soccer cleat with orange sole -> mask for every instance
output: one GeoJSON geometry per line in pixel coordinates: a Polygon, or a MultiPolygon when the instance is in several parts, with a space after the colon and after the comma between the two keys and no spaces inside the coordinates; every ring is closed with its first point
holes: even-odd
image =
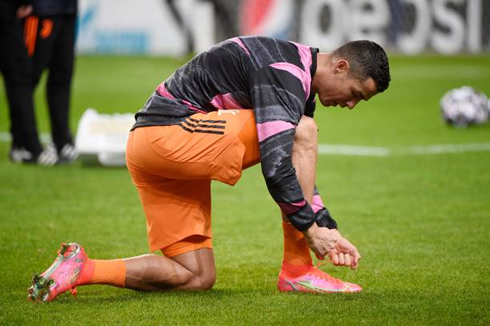
{"type": "Polygon", "coordinates": [[[28,290],[28,299],[37,302],[42,302],[51,301],[64,292],[71,290],[71,294],[76,296],[76,286],[79,285],[80,276],[87,264],[88,258],[82,246],[76,243],[62,244],[57,257],[51,266],[44,272],[40,275],[34,275],[31,286],[28,290]]]}
{"type": "Polygon", "coordinates": [[[339,279],[333,277],[319,269],[313,266],[302,266],[303,273],[299,276],[291,277],[291,272],[287,271],[293,268],[288,264],[283,262],[283,267],[279,275],[278,290],[282,292],[295,292],[318,293],[349,293],[360,292],[362,291],[362,287],[356,284],[345,282],[339,279]]]}

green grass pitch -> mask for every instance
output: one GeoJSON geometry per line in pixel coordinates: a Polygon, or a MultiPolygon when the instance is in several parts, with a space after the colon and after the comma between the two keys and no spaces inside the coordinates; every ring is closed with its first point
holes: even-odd
{"type": "MultiPolygon", "coordinates": [[[[345,280],[361,284],[365,292],[352,295],[310,295],[277,293],[276,283],[282,256],[282,236],[279,211],[267,192],[258,167],[247,170],[235,188],[216,183],[213,187],[213,228],[218,281],[212,291],[200,293],[142,293],[102,286],[79,287],[77,300],[66,294],[49,304],[35,305],[27,301],[27,291],[32,274],[42,271],[50,265],[61,242],[76,241],[84,245],[91,258],[110,259],[147,253],[145,219],[136,192],[125,169],[75,166],[47,167],[12,165],[7,158],[9,146],[4,140],[0,145],[0,324],[99,325],[103,324],[150,325],[268,325],[358,324],[395,325],[420,324],[431,325],[490,325],[490,151],[421,155],[396,155],[381,157],[319,155],[318,185],[324,201],[338,222],[340,229],[359,249],[363,257],[357,272],[326,265],[326,271],[345,280]]],[[[490,57],[402,57],[392,56],[392,82],[389,91],[352,110],[317,107],[320,143],[384,147],[401,154],[406,148],[420,145],[490,143],[490,124],[462,130],[447,127],[440,121],[438,101],[448,89],[470,84],[490,95],[490,57]]],[[[160,81],[185,60],[147,57],[100,57],[80,56],[77,61],[73,90],[71,123],[74,130],[83,111],[89,106],[104,113],[137,111],[160,81]]],[[[44,133],[49,131],[43,90],[37,90],[36,97],[39,130],[44,133]]],[[[0,87],[0,133],[8,130],[5,91],[0,87]]]]}

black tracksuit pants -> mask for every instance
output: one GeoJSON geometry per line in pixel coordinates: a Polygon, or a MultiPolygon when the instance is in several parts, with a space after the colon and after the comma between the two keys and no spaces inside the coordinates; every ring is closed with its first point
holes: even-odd
{"type": "Polygon", "coordinates": [[[48,105],[51,124],[51,131],[53,141],[59,151],[67,143],[73,144],[72,137],[69,126],[70,90],[74,64],[74,47],[75,37],[76,15],[29,16],[24,23],[24,33],[26,36],[26,45],[33,62],[33,79],[34,87],[36,87],[44,70],[48,70],[46,96],[48,105]]]}
{"type": "Polygon", "coordinates": [[[19,147],[23,147],[37,155],[42,151],[38,136],[34,111],[33,96],[32,73],[32,64],[27,52],[23,39],[22,28],[21,21],[16,18],[16,13],[17,7],[14,2],[0,1],[0,69],[3,76],[6,90],[9,107],[9,113],[11,121],[10,130],[12,137],[12,146],[19,147]]]}

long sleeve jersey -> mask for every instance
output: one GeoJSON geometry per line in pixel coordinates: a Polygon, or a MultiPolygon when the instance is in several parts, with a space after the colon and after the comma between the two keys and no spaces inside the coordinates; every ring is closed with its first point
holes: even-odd
{"type": "Polygon", "coordinates": [[[296,126],[303,115],[313,117],[315,106],[315,95],[310,88],[315,73],[318,49],[296,43],[264,37],[237,37],[218,44],[195,57],[160,84],[141,110],[136,115],[136,122],[133,128],[161,125],[179,125],[187,117],[196,113],[205,113],[221,109],[247,109],[254,110],[260,150],[262,171],[270,194],[295,227],[302,231],[307,229],[316,221],[320,226],[337,227],[324,206],[316,189],[311,206],[305,199],[292,163],[292,151],[296,126]]]}

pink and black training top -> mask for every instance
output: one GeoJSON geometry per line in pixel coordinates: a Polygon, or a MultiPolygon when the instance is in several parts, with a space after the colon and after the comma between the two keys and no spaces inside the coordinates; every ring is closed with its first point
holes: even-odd
{"type": "Polygon", "coordinates": [[[318,49],[296,43],[264,37],[237,37],[218,44],[198,55],[176,71],[166,80],[160,84],[141,110],[136,115],[136,122],[133,128],[162,125],[180,125],[184,128],[183,119],[197,113],[204,113],[224,109],[249,109],[254,110],[260,148],[262,170],[269,192],[292,223],[299,230],[306,230],[317,220],[328,218],[330,222],[321,226],[337,227],[324,206],[316,189],[312,206],[305,200],[291,159],[295,128],[303,115],[312,117],[315,109],[315,95],[311,89],[312,79],[315,73],[318,49]]]}

